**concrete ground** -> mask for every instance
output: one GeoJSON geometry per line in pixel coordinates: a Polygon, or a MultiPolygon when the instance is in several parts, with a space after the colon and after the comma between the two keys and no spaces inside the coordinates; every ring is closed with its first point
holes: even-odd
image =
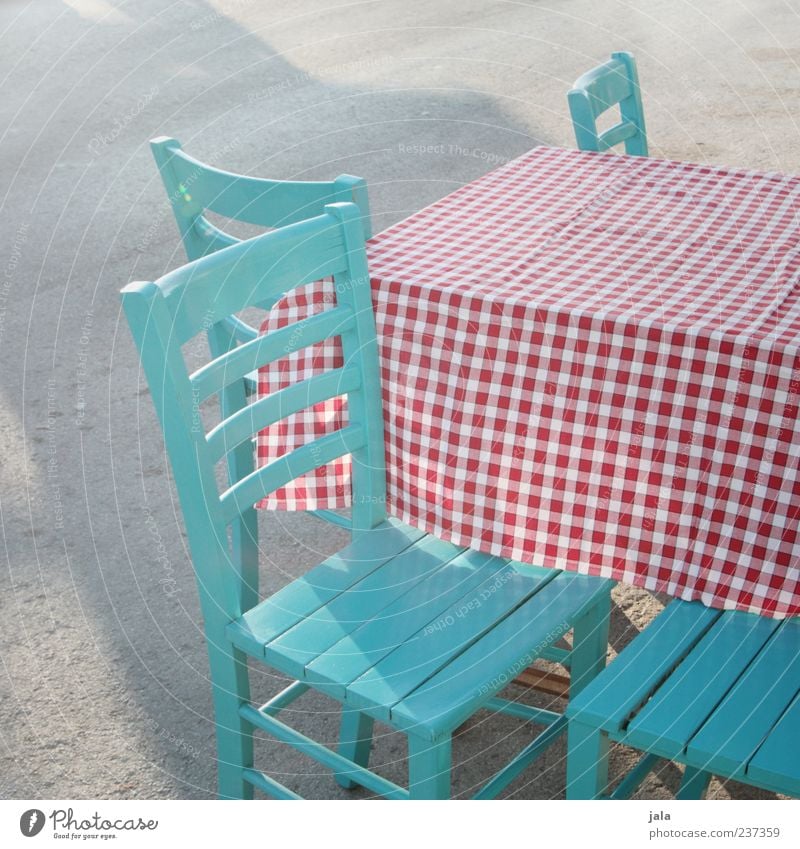
{"type": "MultiPolygon", "coordinates": [[[[195,587],[159,432],[119,308],[118,290],[131,279],[153,279],[182,261],[178,238],[146,142],[158,134],[174,135],[198,158],[245,173],[284,178],[329,178],[343,171],[367,177],[377,231],[537,144],[573,145],[564,94],[575,77],[616,49],[631,49],[639,62],[653,156],[800,173],[798,4],[776,0],[628,0],[368,2],[217,0],[5,0],[0,6],[0,364],[0,592],[0,795],[15,798],[205,798],[214,794],[213,716],[195,587]],[[413,154],[412,145],[443,145],[436,154],[413,154]]],[[[342,536],[302,515],[262,515],[265,588],[275,588],[340,544],[342,536]]],[[[464,728],[456,742],[454,793],[465,796],[530,736],[530,729],[509,720],[479,716],[464,728]]],[[[346,798],[327,773],[280,745],[263,744],[260,754],[289,786],[313,798],[346,798]]],[[[564,744],[554,748],[510,788],[518,799],[563,797],[564,744]]],[[[646,593],[619,587],[611,640],[616,651],[647,623],[661,604],[646,593]]],[[[329,703],[307,696],[297,703],[297,725],[331,742],[338,718],[329,703]]],[[[380,728],[373,762],[390,778],[404,780],[404,741],[380,728]]],[[[653,798],[674,792],[679,771],[667,766],[650,779],[641,794],[653,798]]],[[[710,795],[722,798],[758,795],[740,785],[713,783],[710,795]]],[[[615,750],[611,770],[616,776],[630,764],[630,753],[615,750]]],[[[259,671],[255,689],[265,695],[281,683],[259,671]]]]}

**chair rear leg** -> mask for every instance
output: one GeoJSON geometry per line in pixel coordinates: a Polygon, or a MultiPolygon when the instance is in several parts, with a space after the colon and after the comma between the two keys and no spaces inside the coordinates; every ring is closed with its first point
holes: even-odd
{"type": "Polygon", "coordinates": [[[611,601],[610,592],[605,594],[574,624],[573,647],[571,654],[570,698],[574,698],[592,679],[603,670],[606,664],[611,601]]]}
{"type": "MultiPolygon", "coordinates": [[[[360,766],[367,767],[372,743],[374,720],[362,712],[347,709],[343,706],[340,730],[339,753],[360,766]]],[[[336,773],[334,777],[341,786],[346,789],[351,789],[358,786],[358,782],[352,780],[347,773],[336,773]]]]}
{"type": "Polygon", "coordinates": [[[707,789],[711,776],[709,772],[693,767],[687,765],[678,791],[676,795],[676,799],[687,800],[700,800],[707,789]]]}
{"type": "Polygon", "coordinates": [[[249,681],[246,656],[223,638],[215,640],[208,634],[208,643],[213,699],[215,713],[218,762],[218,796],[223,799],[253,799],[253,786],[242,777],[244,769],[253,767],[253,727],[239,715],[239,709],[242,704],[249,702],[249,681]]]}
{"type": "Polygon", "coordinates": [[[412,800],[450,799],[452,737],[447,737],[435,742],[409,734],[408,738],[409,758],[409,793],[412,800]]]}
{"type": "Polygon", "coordinates": [[[608,736],[597,728],[571,719],[568,724],[567,780],[566,795],[567,799],[596,799],[603,793],[608,783],[608,736]]]}
{"type": "MultiPolygon", "coordinates": [[[[591,799],[599,797],[604,791],[608,782],[608,736],[595,728],[570,719],[568,724],[567,787],[567,799],[591,799]]],[[[571,657],[570,700],[604,669],[606,663],[611,600],[609,591],[588,612],[575,622],[571,657]]]]}

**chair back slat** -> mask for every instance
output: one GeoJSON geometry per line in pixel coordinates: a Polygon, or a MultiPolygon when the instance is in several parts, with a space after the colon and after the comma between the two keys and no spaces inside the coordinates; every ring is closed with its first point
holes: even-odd
{"type": "Polygon", "coordinates": [[[613,53],[610,60],[582,75],[567,96],[577,143],[581,150],[604,151],[624,142],[626,154],[648,156],[645,124],[637,71],[634,58],[629,52],[613,53]],[[618,104],[620,111],[620,122],[601,134],[597,128],[597,117],[618,104]]]}
{"type": "Polygon", "coordinates": [[[293,414],[327,400],[359,389],[361,382],[360,368],[354,367],[345,367],[326,372],[273,393],[250,404],[226,419],[208,433],[207,440],[213,461],[217,461],[233,449],[265,428],[293,414]]]}
{"type": "Polygon", "coordinates": [[[268,233],[200,259],[152,283],[132,283],[122,291],[123,304],[160,421],[182,507],[201,593],[233,616],[252,606],[257,578],[257,528],[253,506],[259,499],[292,480],[346,454],[353,456],[353,533],[367,530],[385,519],[385,469],[380,384],[375,326],[360,211],[354,204],[333,204],[321,216],[268,233]],[[287,335],[288,327],[267,336],[267,341],[238,355],[221,336],[214,344],[223,351],[211,365],[189,377],[183,345],[202,332],[226,335],[221,319],[327,275],[333,275],[337,302],[327,320],[316,316],[296,325],[294,342],[287,335]],[[348,407],[348,425],[295,450],[264,468],[254,472],[248,436],[267,424],[324,399],[345,394],[348,407]],[[333,335],[339,337],[345,366],[328,370],[247,407],[244,402],[241,371],[249,363],[261,363],[333,335]],[[204,392],[212,388],[220,394],[222,421],[208,435],[199,410],[198,388],[204,392]],[[231,547],[247,537],[247,568],[232,567],[231,547]],[[227,454],[229,477],[222,493],[214,465],[227,454]]]}
{"type": "Polygon", "coordinates": [[[635,136],[639,130],[631,123],[619,123],[600,134],[598,141],[598,151],[608,150],[625,141],[635,136]]]}
{"type": "Polygon", "coordinates": [[[267,335],[258,336],[254,339],[237,347],[207,364],[191,375],[192,388],[200,403],[218,392],[235,378],[242,377],[278,359],[289,355],[307,346],[318,343],[351,329],[354,322],[353,311],[342,307],[335,307],[280,329],[267,335]]]}
{"type": "Polygon", "coordinates": [[[366,440],[365,429],[359,425],[349,425],[292,451],[275,461],[255,471],[224,492],[220,500],[223,521],[229,524],[240,512],[291,481],[341,457],[363,448],[366,440]]]}

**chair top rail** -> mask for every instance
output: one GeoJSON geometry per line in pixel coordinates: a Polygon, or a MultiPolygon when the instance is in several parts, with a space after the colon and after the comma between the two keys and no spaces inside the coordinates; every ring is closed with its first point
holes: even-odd
{"type": "Polygon", "coordinates": [[[629,96],[633,90],[633,86],[629,76],[628,66],[621,60],[616,58],[612,58],[606,62],[582,75],[574,84],[568,95],[578,94],[587,96],[592,104],[595,115],[599,114],[629,96]]]}
{"type": "Polygon", "coordinates": [[[201,215],[205,210],[246,223],[267,227],[280,227],[301,221],[315,214],[322,206],[339,201],[347,202],[355,200],[352,190],[365,184],[362,178],[344,174],[331,181],[301,181],[275,180],[241,175],[208,165],[185,153],[175,139],[161,137],[150,142],[154,146],[165,146],[169,151],[168,162],[179,184],[177,189],[184,204],[184,213],[190,215],[201,215]]]}
{"type": "MultiPolygon", "coordinates": [[[[122,290],[123,297],[140,296],[151,300],[157,292],[162,295],[173,320],[172,335],[181,346],[202,330],[207,330],[222,319],[295,288],[325,277],[344,272],[348,266],[343,234],[338,220],[326,214],[237,244],[196,260],[166,275],[156,282],[131,283],[122,290]],[[269,265],[264,262],[264,251],[273,248],[275,257],[269,265]],[[232,285],[232,280],[247,279],[250,286],[232,285]],[[309,255],[315,258],[313,264],[309,262],[309,255]]],[[[347,206],[336,204],[329,208],[347,206]]]]}

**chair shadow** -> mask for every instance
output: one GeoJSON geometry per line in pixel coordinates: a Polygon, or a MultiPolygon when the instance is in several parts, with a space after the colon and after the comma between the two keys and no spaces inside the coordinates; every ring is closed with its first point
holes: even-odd
{"type": "MultiPolygon", "coordinates": [[[[102,71],[84,76],[80,98],[97,105],[81,125],[77,141],[64,145],[56,163],[41,161],[38,182],[71,207],[70,216],[44,215],[31,221],[27,243],[49,245],[48,262],[70,270],[70,298],[52,291],[53,311],[38,328],[42,345],[30,344],[25,369],[42,377],[25,388],[29,414],[21,423],[38,474],[46,481],[51,455],[59,457],[63,526],[52,523],[51,497],[34,517],[36,563],[29,566],[31,592],[40,585],[39,558],[49,557],[48,593],[69,593],[82,614],[80,643],[56,672],[52,692],[69,691],[73,680],[95,680],[82,708],[68,715],[64,755],[49,766],[50,798],[78,798],[82,796],[204,798],[215,794],[214,725],[201,620],[185,537],[164,456],[162,438],[139,372],[135,351],[120,320],[118,291],[132,279],[154,279],[183,261],[179,238],[146,141],[159,134],[176,136],[190,154],[225,169],[278,178],[321,179],[348,172],[367,178],[376,232],[544,141],[533,120],[523,124],[499,101],[468,86],[408,89],[394,64],[376,59],[373,66],[331,54],[326,80],[307,73],[264,40],[202,0],[164,8],[139,7],[137,21],[126,13],[129,4],[111,0],[105,5],[120,10],[111,20],[83,20],[72,7],[64,8],[64,26],[95,36],[98,61],[107,56],[110,37],[121,62],[131,61],[112,97],[102,71]],[[80,731],[101,729],[125,748],[125,759],[143,766],[119,777],[110,767],[98,778],[104,759],[80,731]],[[35,432],[46,410],[60,417],[52,440],[35,432]],[[151,10],[160,23],[147,31],[148,61],[141,62],[142,22],[151,10]],[[160,775],[156,783],[141,784],[140,773],[160,775]],[[75,350],[86,356],[76,374],[75,350]]],[[[264,590],[272,591],[340,545],[342,537],[299,516],[263,516],[264,590]]],[[[20,754],[40,741],[19,715],[20,754]]],[[[22,678],[14,682],[21,704],[35,697],[22,678]]],[[[276,690],[281,681],[260,673],[255,688],[276,690]]],[[[35,278],[37,257],[21,258],[19,270],[35,278]]],[[[276,765],[291,770],[292,759],[278,752],[276,765]]],[[[65,612],[57,623],[65,640],[68,626],[65,612]]],[[[315,701],[309,715],[326,710],[315,701]]],[[[330,714],[325,734],[336,726],[330,714]]]]}

